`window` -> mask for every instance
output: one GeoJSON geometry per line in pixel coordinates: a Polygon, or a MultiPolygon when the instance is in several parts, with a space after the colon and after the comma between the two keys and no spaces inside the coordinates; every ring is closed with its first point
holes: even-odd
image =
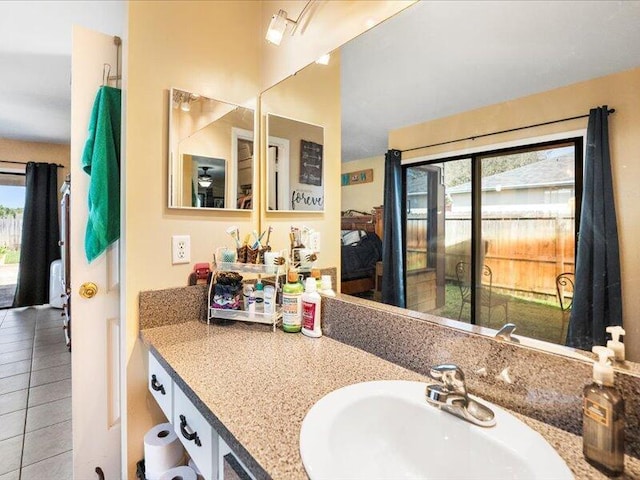
{"type": "Polygon", "coordinates": [[[506,321],[515,321],[521,334],[563,344],[566,327],[556,296],[556,276],[575,269],[576,226],[578,221],[582,178],[582,137],[557,142],[485,152],[403,166],[406,191],[405,251],[407,308],[499,329],[506,321]]]}

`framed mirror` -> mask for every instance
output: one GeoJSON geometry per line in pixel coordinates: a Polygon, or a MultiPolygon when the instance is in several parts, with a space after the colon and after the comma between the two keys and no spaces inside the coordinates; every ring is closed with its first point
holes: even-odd
{"type": "Polygon", "coordinates": [[[293,211],[322,212],[324,208],[324,130],[321,126],[272,114],[267,114],[267,170],[267,210],[272,211],[293,211]]]}
{"type": "Polygon", "coordinates": [[[255,113],[253,109],[214,99],[173,87],[170,91],[169,126],[168,208],[224,209],[229,210],[252,210],[254,193],[254,131],[255,113]]]}

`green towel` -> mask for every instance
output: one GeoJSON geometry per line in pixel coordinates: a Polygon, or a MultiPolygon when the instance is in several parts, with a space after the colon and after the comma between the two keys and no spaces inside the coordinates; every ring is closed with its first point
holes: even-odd
{"type": "Polygon", "coordinates": [[[103,86],[99,89],[94,103],[88,130],[88,135],[82,157],[83,170],[90,176],[88,195],[88,217],[85,238],[85,251],[88,262],[94,261],[108,246],[119,238],[120,234],[120,147],[121,125],[121,90],[113,87],[103,86]]]}

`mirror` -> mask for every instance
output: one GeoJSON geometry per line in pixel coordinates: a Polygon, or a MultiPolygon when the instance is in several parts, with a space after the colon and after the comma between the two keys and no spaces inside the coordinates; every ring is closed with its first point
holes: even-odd
{"type": "Polygon", "coordinates": [[[168,194],[169,208],[183,208],[241,210],[253,209],[254,145],[254,110],[172,87],[170,91],[169,126],[169,190],[168,194]]]}
{"type": "MultiPolygon", "coordinates": [[[[419,2],[331,53],[340,63],[340,86],[333,94],[341,97],[342,123],[342,211],[356,210],[354,217],[343,217],[343,230],[375,231],[376,225],[372,209],[383,203],[384,152],[399,138],[395,132],[420,123],[420,128],[408,131],[398,144],[414,147],[464,137],[470,123],[477,132],[497,131],[534,123],[520,110],[520,117],[500,123],[510,103],[529,98],[540,122],[585,114],[584,98],[594,98],[594,89],[601,93],[591,106],[605,101],[618,110],[609,122],[622,136],[637,137],[638,123],[621,112],[637,111],[637,106],[622,97],[631,94],[628,86],[618,95],[623,76],[640,65],[638,30],[635,26],[640,19],[640,9],[629,4],[613,6],[606,2],[587,2],[579,4],[587,10],[579,13],[569,4],[546,3],[544,10],[535,2],[519,4],[506,13],[498,3],[470,2],[419,2]],[[607,17],[607,30],[621,32],[620,37],[580,36],[589,32],[588,26],[607,17]],[[500,104],[503,111],[494,111],[495,117],[457,120],[457,115],[500,104]],[[534,38],[530,33],[519,31],[528,26],[550,30],[537,31],[536,38],[545,38],[544,42],[528,42],[523,37],[534,38]],[[579,92],[571,90],[575,84],[613,76],[611,83],[585,84],[579,92]],[[526,19],[545,17],[565,20],[555,25],[526,19]],[[402,47],[401,53],[393,57],[388,54],[387,47],[392,44],[402,47]],[[426,71],[427,78],[414,76],[416,64],[426,71]],[[422,28],[408,28],[406,20],[412,18],[422,28]],[[533,95],[541,95],[547,103],[539,103],[533,95]],[[559,103],[565,110],[555,117],[559,103]],[[564,94],[560,87],[570,88],[564,94]],[[456,119],[447,124],[447,117],[456,119]]],[[[562,343],[560,331],[563,312],[555,291],[555,280],[571,263],[572,232],[557,222],[563,234],[551,247],[563,246],[567,261],[559,265],[556,256],[545,267],[553,270],[544,301],[550,309],[542,317],[555,324],[556,331],[550,337],[539,337],[536,330],[529,334],[534,338],[544,338],[545,342],[532,342],[537,346],[556,353],[573,350],[546,342],[562,343]]],[[[446,211],[463,196],[464,181],[459,182],[459,191],[443,196],[437,179],[445,169],[434,165],[430,168],[416,169],[415,194],[425,196],[425,192],[433,191],[433,203],[446,211]]],[[[503,160],[494,156],[485,166],[497,165],[495,170],[483,172],[485,177],[501,175],[499,164],[506,163],[526,170],[528,163],[555,159],[559,165],[567,159],[567,145],[553,144],[548,152],[538,149],[527,158],[503,160]]],[[[539,203],[562,204],[564,209],[557,216],[572,212],[571,188],[546,192],[539,203]]],[[[468,331],[471,327],[457,318],[469,313],[468,303],[460,315],[461,295],[459,289],[433,295],[450,294],[458,303],[450,305],[450,324],[468,331]]],[[[618,171],[613,173],[626,208],[621,214],[630,211],[628,198],[636,187],[618,171]]],[[[500,278],[511,270],[494,260],[490,270],[495,293],[506,294],[500,278]]],[[[374,266],[361,293],[373,301],[380,295],[375,289],[381,271],[374,266]]],[[[448,153],[460,149],[460,144],[450,144],[426,152],[412,152],[402,158],[448,153]]],[[[504,321],[504,305],[494,304],[489,328],[498,329],[504,321]]],[[[586,119],[563,124],[551,132],[585,130],[586,119]]],[[[621,251],[622,271],[638,270],[627,246],[627,256],[621,251]]],[[[276,87],[283,89],[309,70],[317,71],[318,65],[312,64],[276,87]]],[[[477,251],[489,257],[496,255],[498,244],[490,241],[477,251]]],[[[626,316],[630,338],[626,338],[629,352],[635,327],[631,316],[626,316]]],[[[455,286],[456,261],[447,267],[447,279],[455,286]]],[[[516,320],[518,299],[509,302],[509,320],[516,320]]],[[[460,157],[457,176],[470,169],[471,162],[460,157]]],[[[618,216],[621,238],[634,236],[618,216]]],[[[411,212],[422,215],[420,202],[426,198],[416,198],[411,212]]],[[[496,144],[505,140],[495,137],[487,142],[475,140],[475,144],[496,144]]],[[[300,95],[290,100],[303,105],[310,97],[300,95]]],[[[626,85],[638,84],[640,73],[636,74],[626,85]]],[[[565,285],[561,294],[566,301],[571,296],[565,285]]],[[[532,133],[524,131],[516,138],[527,139],[532,133]]],[[[425,250],[428,246],[424,235],[424,242],[414,247],[425,250]]],[[[632,156],[628,140],[623,155],[632,156]]],[[[620,159],[626,169],[632,168],[627,159],[620,159]]],[[[470,248],[462,239],[459,248],[470,248]]],[[[533,202],[533,193],[529,192],[527,201],[533,202]]],[[[437,268],[437,263],[422,265],[437,268]]],[[[541,298],[530,298],[532,304],[541,298]]]]}
{"type": "Polygon", "coordinates": [[[267,209],[271,211],[324,211],[324,177],[323,173],[324,149],[324,129],[319,126],[273,114],[267,114],[267,209]]]}

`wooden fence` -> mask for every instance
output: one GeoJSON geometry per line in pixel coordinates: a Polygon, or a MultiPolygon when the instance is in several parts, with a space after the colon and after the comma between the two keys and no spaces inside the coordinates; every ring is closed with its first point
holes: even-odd
{"type": "Polygon", "coordinates": [[[22,228],[22,214],[18,214],[15,218],[12,217],[0,218],[0,246],[6,246],[12,249],[17,249],[20,247],[22,228]]]}
{"type": "MultiPolygon", "coordinates": [[[[482,234],[485,245],[484,263],[492,269],[493,287],[502,290],[506,293],[526,297],[547,297],[556,295],[555,277],[561,273],[574,271],[575,245],[573,216],[551,216],[519,214],[511,216],[484,217],[482,223],[482,234]]],[[[456,280],[455,267],[459,261],[470,261],[471,243],[471,217],[445,219],[445,277],[450,280],[456,280]]],[[[407,220],[407,271],[426,267],[427,243],[427,223],[424,216],[411,215],[407,220]]]]}

